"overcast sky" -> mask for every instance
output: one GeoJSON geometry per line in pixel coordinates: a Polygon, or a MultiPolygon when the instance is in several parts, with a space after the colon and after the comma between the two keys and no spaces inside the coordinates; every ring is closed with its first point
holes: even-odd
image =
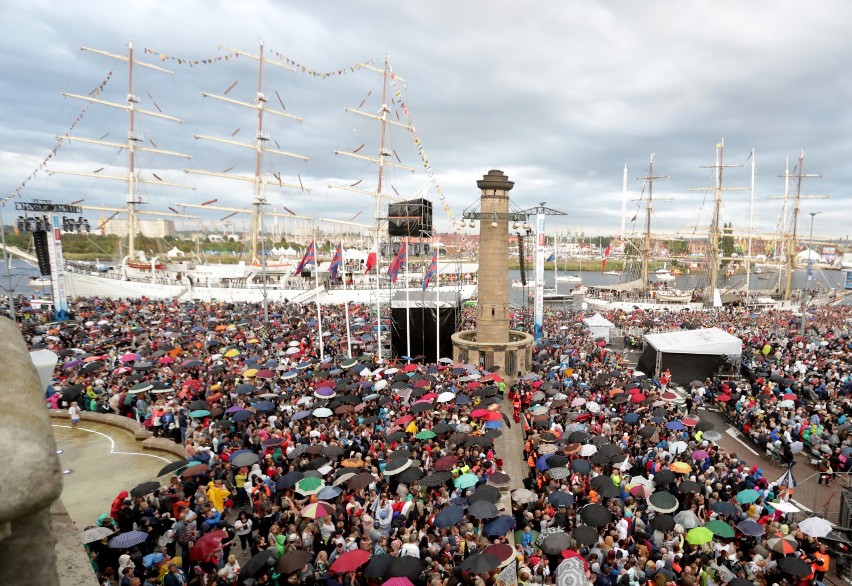
{"type": "MultiPolygon", "coordinates": [[[[252,174],[253,151],[191,138],[195,133],[253,142],[256,120],[252,111],[202,97],[201,91],[222,94],[235,82],[227,97],[252,102],[256,91],[256,63],[244,58],[191,67],[143,53],[145,47],[180,59],[204,59],[227,54],[219,45],[256,53],[261,38],[272,60],[277,53],[321,73],[372,60],[380,68],[386,52],[396,73],[408,82],[401,90],[434,175],[456,216],[479,197],[475,182],[491,168],[501,169],[516,183],[511,198],[522,209],[543,201],[569,215],[549,220],[548,232],[617,233],[620,225],[623,167],[628,166],[627,230],[642,229],[642,214],[632,223],[651,153],[656,153],[656,174],[670,177],[655,184],[654,228],[691,235],[704,234],[711,218],[712,192],[688,190],[713,186],[714,149],[724,137],[726,163],[745,167],[725,169],[725,187],[749,187],[751,148],[756,152],[755,224],[760,232],[777,229],[783,202],[767,198],[784,194],[785,159],[793,170],[801,149],[805,148],[805,172],[823,175],[803,182],[802,194],[829,194],[832,199],[803,201],[799,233],[807,234],[811,212],[816,212],[815,235],[846,238],[852,221],[850,115],[852,83],[845,73],[852,45],[849,27],[852,5],[843,0],[821,2],[812,6],[790,1],[752,1],[747,3],[632,1],[344,2],[204,1],[156,2],[5,0],[1,9],[0,189],[8,195],[37,168],[85,106],[83,102],[62,97],[61,92],[88,93],[114,69],[101,99],[123,102],[127,91],[127,69],[123,63],[79,50],[80,45],[123,54],[132,38],[140,60],[171,69],[173,76],[136,67],[133,88],[143,107],[182,118],[182,125],[139,115],[136,130],[160,148],[192,154],[192,161],[146,154],[139,156],[139,176],[189,184],[196,190],[148,186],[142,191],[152,210],[218,198],[221,205],[249,206],[252,196],[250,184],[183,174],[184,167],[252,174]]],[[[276,91],[298,122],[267,115],[267,130],[283,150],[308,156],[308,162],[268,154],[263,168],[311,191],[268,189],[270,206],[312,216],[372,222],[374,205],[369,197],[327,188],[331,182],[376,189],[377,171],[370,163],[333,155],[334,148],[374,156],[378,150],[379,126],[369,118],[344,113],[345,107],[379,111],[382,75],[367,70],[321,78],[267,66],[264,87],[270,107],[280,109],[276,91]]],[[[21,198],[120,206],[126,200],[126,187],[117,182],[40,173],[23,188],[21,198]]],[[[48,169],[106,173],[126,171],[127,153],[77,143],[61,147],[48,169]]],[[[396,127],[389,138],[391,150],[416,171],[390,170],[385,180],[407,198],[428,180],[410,133],[396,127]]],[[[74,129],[74,135],[123,142],[127,129],[126,112],[93,105],[74,129]]],[[[744,230],[748,224],[749,191],[725,193],[721,220],[744,230]]],[[[429,189],[439,230],[450,226],[436,191],[429,189]]],[[[209,228],[220,228],[221,212],[204,216],[209,228]]],[[[405,119],[401,106],[388,100],[393,115],[405,119]]]]}

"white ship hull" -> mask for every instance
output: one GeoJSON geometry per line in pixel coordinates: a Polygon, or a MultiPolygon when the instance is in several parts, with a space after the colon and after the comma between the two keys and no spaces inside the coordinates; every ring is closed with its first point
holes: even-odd
{"type": "MultiPolygon", "coordinates": [[[[208,301],[224,301],[238,303],[261,303],[264,298],[264,289],[261,284],[239,285],[229,286],[221,284],[214,285],[196,284],[190,285],[185,279],[182,283],[168,282],[156,282],[140,279],[124,279],[93,273],[70,271],[65,274],[67,292],[70,297],[102,297],[116,299],[146,297],[152,299],[170,299],[208,301]]],[[[342,304],[347,300],[351,303],[375,303],[377,296],[379,302],[388,303],[392,294],[406,289],[400,287],[375,289],[361,285],[357,288],[337,289],[313,288],[294,288],[274,284],[266,287],[266,297],[269,302],[284,302],[305,303],[317,301],[322,304],[342,304]]],[[[476,284],[442,286],[438,290],[442,292],[459,292],[465,301],[476,294],[476,284]]],[[[422,291],[420,286],[408,288],[412,291],[422,291]]]]}

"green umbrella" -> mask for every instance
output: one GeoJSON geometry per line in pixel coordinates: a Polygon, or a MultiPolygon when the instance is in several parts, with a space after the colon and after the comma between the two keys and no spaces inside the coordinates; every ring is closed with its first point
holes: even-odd
{"type": "Polygon", "coordinates": [[[713,532],[706,527],[697,527],[688,531],[686,535],[686,541],[693,545],[702,545],[709,542],[713,539],[713,532]]]}
{"type": "Polygon", "coordinates": [[[455,479],[454,484],[457,488],[465,489],[476,485],[479,479],[475,474],[467,473],[462,475],[455,479]]]}
{"type": "Polygon", "coordinates": [[[736,499],[739,503],[744,504],[752,503],[758,499],[760,495],[756,490],[750,489],[746,489],[741,491],[736,495],[736,499]]]}
{"type": "Polygon", "coordinates": [[[716,519],[718,520],[711,520],[705,524],[705,528],[709,529],[716,536],[724,538],[733,538],[735,534],[735,529],[723,521],[716,519]]]}
{"type": "Polygon", "coordinates": [[[191,411],[189,415],[190,415],[191,418],[198,418],[205,417],[210,415],[210,411],[205,409],[201,409],[199,410],[191,411]]]}
{"type": "Polygon", "coordinates": [[[414,435],[415,439],[422,440],[427,440],[436,437],[436,435],[433,431],[429,430],[424,430],[414,435]]]}
{"type": "Polygon", "coordinates": [[[324,485],[323,479],[319,478],[310,476],[312,477],[306,477],[298,481],[295,486],[296,492],[305,495],[309,495],[318,493],[324,485]]]}

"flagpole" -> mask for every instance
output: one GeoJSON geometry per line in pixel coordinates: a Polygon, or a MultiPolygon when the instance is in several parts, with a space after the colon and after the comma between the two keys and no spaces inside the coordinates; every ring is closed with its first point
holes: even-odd
{"type": "Polygon", "coordinates": [[[435,266],[436,290],[435,288],[436,296],[436,362],[437,364],[441,357],[440,354],[440,305],[439,301],[440,283],[440,274],[439,265],[440,261],[439,257],[440,253],[440,241],[435,244],[435,255],[436,261],[435,266]]]}
{"type": "Polygon", "coordinates": [[[341,267],[343,271],[343,283],[345,314],[345,318],[347,342],[347,357],[351,359],[352,357],[350,328],[348,296],[346,292],[346,287],[345,254],[341,242],[339,245],[341,253],[341,267]]]}
{"type": "Polygon", "coordinates": [[[380,292],[380,248],[378,240],[379,238],[379,231],[377,228],[376,235],[376,239],[374,244],[376,248],[376,287],[375,291],[376,299],[376,335],[378,350],[378,364],[382,364],[382,332],[381,315],[380,292]]]}
{"type": "Polygon", "coordinates": [[[313,240],[314,248],[314,256],[315,292],[315,301],[317,308],[317,314],[320,358],[320,362],[324,361],[323,331],[322,324],[321,305],[319,301],[319,269],[318,252],[316,244],[315,235],[313,240]]]}
{"type": "Polygon", "coordinates": [[[406,349],[406,353],[409,358],[411,357],[410,315],[409,281],[408,264],[408,251],[407,246],[408,242],[408,238],[405,238],[403,244],[404,249],[405,275],[404,274],[405,282],[406,310],[406,341],[407,345],[406,349]]]}

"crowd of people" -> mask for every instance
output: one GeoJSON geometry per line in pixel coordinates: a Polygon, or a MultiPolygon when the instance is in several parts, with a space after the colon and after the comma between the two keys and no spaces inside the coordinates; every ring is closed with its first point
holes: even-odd
{"type": "MultiPolygon", "coordinates": [[[[811,315],[803,339],[791,312],[614,312],[604,315],[624,332],[715,326],[741,337],[750,379],[709,381],[687,387],[686,407],[674,384],[633,372],[621,351],[591,337],[578,311],[549,311],[531,372],[518,373],[515,385],[503,385],[504,372],[450,361],[376,360],[374,329],[369,307],[350,307],[350,347],[342,308],[323,306],[321,349],[315,306],[272,306],[268,326],[259,307],[226,304],[90,299],[73,304],[79,321],[58,325],[29,320],[23,331],[31,346],[51,348],[62,357],[47,400],[50,407],[107,412],[134,418],[157,434],[184,445],[187,459],[164,467],[160,480],[123,491],[85,534],[93,567],[108,584],[372,584],[448,586],[521,583],[626,584],[804,584],[823,577],[830,564],[811,524],[791,522],[788,485],[763,476],[759,462],[747,463],[717,443],[720,434],[693,409],[700,402],[717,404],[774,454],[827,445],[826,474],[845,467],[850,444],[845,425],[851,389],[848,308],[820,308],[811,315]],[[494,440],[522,428],[525,479],[510,478],[494,440]],[[504,499],[505,490],[520,479],[525,485],[504,499]]],[[[462,322],[472,327],[474,313],[467,309],[462,322]]],[[[531,322],[517,310],[512,320],[531,322]]]]}

